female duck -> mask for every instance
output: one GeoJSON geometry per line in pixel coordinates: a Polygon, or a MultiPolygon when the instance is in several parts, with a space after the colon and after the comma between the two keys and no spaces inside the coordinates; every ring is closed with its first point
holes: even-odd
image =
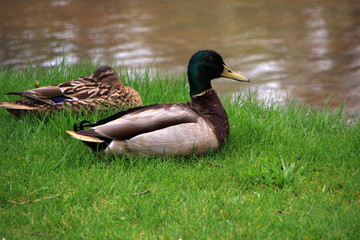
{"type": "Polygon", "coordinates": [[[94,150],[109,153],[131,153],[150,156],[151,155],[163,155],[182,156],[194,153],[199,156],[209,150],[214,150],[219,148],[227,137],[229,133],[229,124],[227,115],[216,93],[211,86],[211,80],[216,78],[223,77],[245,82],[250,82],[247,78],[239,74],[234,72],[226,66],[221,56],[214,51],[208,50],[203,50],[194,54],[191,58],[188,67],[188,79],[190,87],[191,102],[187,103],[166,103],[140,107],[121,112],[99,121],[96,123],[86,125],[87,121],[84,121],[79,124],[74,126],[74,131],[66,131],[73,137],[83,141],[94,150]],[[84,129],[84,127],[92,127],[88,129],[84,129]]]}
{"type": "Polygon", "coordinates": [[[91,76],[87,77],[83,77],[56,85],[46,86],[25,91],[11,92],[6,94],[21,95],[23,98],[13,102],[0,102],[0,108],[4,108],[15,115],[19,115],[30,112],[35,113],[49,113],[55,110],[60,110],[67,106],[74,111],[79,111],[83,109],[90,111],[97,109],[120,108],[124,109],[132,107],[141,106],[142,102],[140,95],[132,87],[123,86],[121,81],[117,74],[111,67],[105,66],[101,66],[95,70],[91,76]]]}

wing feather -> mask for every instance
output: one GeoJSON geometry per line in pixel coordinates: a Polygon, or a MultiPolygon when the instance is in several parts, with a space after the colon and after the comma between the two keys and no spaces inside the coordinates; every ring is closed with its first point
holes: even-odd
{"type": "Polygon", "coordinates": [[[56,102],[52,100],[53,98],[66,97],[76,99],[81,98],[85,98],[90,94],[87,92],[94,90],[98,87],[98,83],[93,78],[89,77],[85,77],[65,82],[58,85],[52,85],[23,91],[10,92],[6,94],[17,95],[42,102],[46,104],[52,105],[56,105],[56,102]],[[79,97],[80,94],[83,97],[79,97]]]}
{"type": "Polygon", "coordinates": [[[19,95],[28,98],[32,99],[52,105],[56,105],[55,104],[51,99],[52,98],[63,96],[63,95],[60,89],[57,85],[53,85],[49,86],[46,86],[39,88],[29,90],[25,91],[10,92],[6,94],[19,95]]]}
{"type": "Polygon", "coordinates": [[[171,103],[169,104],[162,104],[154,105],[137,109],[137,111],[130,111],[129,113],[100,125],[96,124],[92,125],[93,128],[76,132],[78,134],[102,137],[118,140],[126,140],[138,135],[172,126],[185,123],[197,122],[198,116],[196,112],[190,108],[189,104],[183,103],[171,103]]]}
{"type": "Polygon", "coordinates": [[[90,77],[84,77],[76,80],[69,81],[58,85],[63,95],[70,98],[75,99],[83,99],[95,97],[99,86],[99,82],[98,82],[94,79],[90,77]]]}

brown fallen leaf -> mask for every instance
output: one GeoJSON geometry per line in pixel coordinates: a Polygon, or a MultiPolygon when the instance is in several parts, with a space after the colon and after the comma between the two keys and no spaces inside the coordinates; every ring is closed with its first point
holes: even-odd
{"type": "Polygon", "coordinates": [[[151,190],[146,190],[146,191],[138,193],[132,194],[132,196],[143,195],[151,192],[149,191],[151,190]]]}
{"type": "Polygon", "coordinates": [[[281,214],[289,214],[285,211],[281,210],[278,209],[276,210],[275,211],[281,214]]]}
{"type": "Polygon", "coordinates": [[[41,199],[31,200],[23,202],[20,202],[20,204],[24,204],[33,203],[43,200],[48,200],[59,197],[61,194],[58,194],[53,196],[47,197],[45,197],[41,199]]]}
{"type": "Polygon", "coordinates": [[[57,234],[51,233],[43,233],[37,232],[33,232],[31,233],[27,233],[31,236],[57,236],[57,234]]]}
{"type": "Polygon", "coordinates": [[[206,162],[207,164],[217,167],[222,167],[220,165],[207,161],[206,162]]]}

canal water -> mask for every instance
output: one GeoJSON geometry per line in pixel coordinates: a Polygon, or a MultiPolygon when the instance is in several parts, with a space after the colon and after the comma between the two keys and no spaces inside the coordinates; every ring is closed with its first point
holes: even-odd
{"type": "Polygon", "coordinates": [[[346,102],[347,113],[351,115],[360,113],[360,0],[229,0],[224,1],[212,0],[188,0],[178,1],[154,0],[150,1],[142,0],[125,1],[121,0],[39,0],[33,1],[23,0],[1,1],[0,14],[0,64],[16,69],[22,68],[29,62],[40,67],[47,67],[58,63],[64,53],[69,54],[68,61],[73,62],[92,59],[105,64],[114,62],[141,70],[148,67],[176,74],[185,73],[189,57],[196,51],[202,49],[214,49],[220,53],[229,67],[244,74],[253,81],[249,84],[234,83],[226,80],[218,80],[213,85],[220,94],[233,94],[250,89],[257,89],[260,97],[266,99],[273,98],[285,102],[289,99],[296,99],[315,108],[321,108],[326,101],[334,108],[346,102]]]}

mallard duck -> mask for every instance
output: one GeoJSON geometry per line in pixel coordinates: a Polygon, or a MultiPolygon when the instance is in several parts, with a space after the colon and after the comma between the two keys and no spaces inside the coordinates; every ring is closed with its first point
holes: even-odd
{"type": "Polygon", "coordinates": [[[6,94],[18,95],[24,97],[14,102],[0,102],[0,108],[3,108],[16,115],[29,112],[36,113],[49,113],[55,110],[62,109],[68,105],[74,111],[79,111],[83,109],[90,111],[97,109],[121,108],[125,109],[142,105],[142,101],[140,95],[132,88],[127,86],[123,86],[121,81],[114,69],[108,66],[101,66],[95,70],[91,76],[87,77],[83,77],[56,85],[46,86],[24,91],[10,92],[6,94]]]}
{"type": "Polygon", "coordinates": [[[134,108],[116,114],[92,124],[86,121],[74,125],[74,131],[66,131],[73,137],[83,141],[95,151],[102,151],[106,153],[116,153],[120,154],[127,153],[150,156],[153,155],[160,155],[183,156],[191,154],[201,155],[209,150],[216,150],[223,144],[229,133],[229,124],[227,114],[222,105],[215,91],[211,85],[211,80],[221,77],[227,78],[243,82],[249,82],[249,79],[242,75],[234,72],[226,66],[222,58],[217,52],[210,50],[197,51],[191,58],[188,67],[188,78],[190,89],[191,102],[183,103],[168,103],[158,104],[134,108]],[[83,128],[91,127],[87,129],[83,128]]]}

